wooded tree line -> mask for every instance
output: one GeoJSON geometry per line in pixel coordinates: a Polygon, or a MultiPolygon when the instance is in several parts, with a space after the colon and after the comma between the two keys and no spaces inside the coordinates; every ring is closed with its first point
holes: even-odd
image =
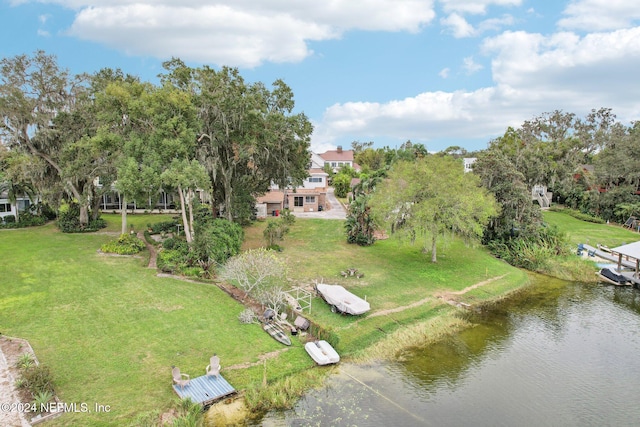
{"type": "MultiPolygon", "coordinates": [[[[0,136],[7,149],[2,152],[4,181],[27,183],[50,205],[56,207],[68,200],[80,205],[80,223],[85,225],[98,215],[101,196],[115,186],[122,198],[122,205],[134,200],[143,205],[155,200],[160,190],[175,191],[179,197],[185,234],[189,242],[193,239],[193,201],[197,190],[206,192],[217,215],[232,221],[246,221],[253,213],[256,195],[264,193],[272,182],[280,185],[301,183],[307,174],[309,144],[312,127],[304,113],[294,113],[293,91],[280,79],[269,88],[262,83],[247,83],[236,69],[227,67],[216,70],[207,66],[192,69],[177,58],[164,63],[159,85],[147,82],[116,69],[105,68],[91,75],[72,75],[58,65],[55,57],[38,50],[33,56],[23,55],[0,60],[0,136]]],[[[126,233],[126,209],[123,209],[122,231],[126,233]]]]}
{"type": "Polygon", "coordinates": [[[355,161],[362,166],[361,182],[354,190],[347,225],[348,241],[365,245],[373,243],[375,228],[384,224],[394,232],[408,233],[412,240],[424,235],[430,239],[424,247],[430,251],[435,262],[436,238],[449,232],[469,236],[478,236],[496,252],[520,265],[526,257],[522,255],[534,246],[540,254],[562,252],[560,232],[543,227],[539,205],[532,200],[532,189],[537,185],[546,186],[553,195],[553,201],[604,220],[623,222],[631,215],[640,213],[640,132],[640,122],[633,122],[629,127],[619,123],[610,109],[591,110],[585,118],[560,111],[546,113],[526,122],[518,129],[508,128],[504,135],[489,142],[487,149],[470,153],[460,147],[450,147],[438,153],[429,154],[424,147],[409,141],[398,149],[382,148],[374,149],[372,142],[354,142],[355,161]],[[462,161],[450,162],[463,157],[477,157],[472,173],[466,177],[462,169],[462,161]],[[471,174],[480,179],[477,184],[470,178],[471,174]],[[478,209],[478,204],[484,205],[485,209],[478,209]],[[492,199],[498,204],[494,210],[492,199]]]}

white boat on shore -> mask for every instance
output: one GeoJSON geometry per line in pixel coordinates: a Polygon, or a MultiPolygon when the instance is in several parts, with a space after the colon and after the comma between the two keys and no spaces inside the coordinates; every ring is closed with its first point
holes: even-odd
{"type": "Polygon", "coordinates": [[[317,284],[316,287],[317,292],[328,304],[332,306],[332,311],[336,311],[354,315],[360,315],[370,310],[370,304],[365,300],[355,295],[348,291],[343,287],[339,285],[317,284]]]}
{"type": "Polygon", "coordinates": [[[326,341],[322,340],[318,341],[308,342],[305,345],[305,349],[311,357],[318,365],[322,365],[333,364],[339,362],[340,357],[333,347],[326,341]]]}

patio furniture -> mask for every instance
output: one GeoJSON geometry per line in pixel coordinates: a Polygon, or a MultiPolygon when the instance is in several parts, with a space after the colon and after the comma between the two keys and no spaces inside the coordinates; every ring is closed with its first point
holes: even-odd
{"type": "Polygon", "coordinates": [[[179,368],[174,366],[172,369],[173,382],[177,385],[183,390],[185,386],[189,385],[190,379],[190,375],[181,373],[179,368]]]}
{"type": "Polygon", "coordinates": [[[217,355],[213,354],[215,355],[210,358],[210,363],[206,368],[206,375],[209,376],[214,376],[218,378],[220,371],[221,367],[220,364],[220,359],[217,355]]]}

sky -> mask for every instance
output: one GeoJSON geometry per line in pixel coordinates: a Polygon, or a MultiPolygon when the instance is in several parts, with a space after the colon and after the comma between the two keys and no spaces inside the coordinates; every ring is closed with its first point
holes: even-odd
{"type": "Polygon", "coordinates": [[[293,89],[297,113],[304,112],[315,125],[310,147],[317,153],[340,146],[348,149],[353,141],[374,142],[374,147],[398,147],[407,140],[425,145],[430,152],[457,145],[469,151],[485,149],[491,139],[501,136],[509,126],[515,127],[544,113],[559,110],[583,117],[594,109],[609,108],[625,126],[640,118],[640,6],[628,0],[181,0],[0,0],[0,59],[42,50],[57,57],[59,65],[75,73],[94,72],[106,67],[119,69],[155,83],[163,62],[176,56],[191,66],[236,67],[247,81],[269,84],[280,78],[293,89]]]}

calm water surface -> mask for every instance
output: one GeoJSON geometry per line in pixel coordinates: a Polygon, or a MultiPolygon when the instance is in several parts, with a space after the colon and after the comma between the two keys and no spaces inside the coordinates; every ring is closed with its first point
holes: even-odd
{"type": "Polygon", "coordinates": [[[333,426],[574,426],[640,426],[640,291],[628,288],[566,283],[544,278],[528,292],[488,313],[474,315],[471,320],[476,326],[440,343],[406,352],[400,361],[376,365],[358,366],[343,364],[324,389],[310,392],[293,410],[269,414],[259,422],[265,426],[305,426],[310,425],[333,426]]]}

